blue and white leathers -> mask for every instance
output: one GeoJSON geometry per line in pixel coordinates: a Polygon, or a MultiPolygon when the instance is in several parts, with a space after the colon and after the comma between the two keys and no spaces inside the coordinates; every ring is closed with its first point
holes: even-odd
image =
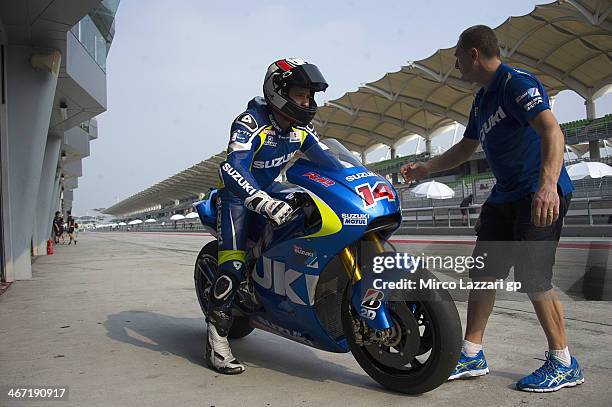
{"type": "Polygon", "coordinates": [[[211,304],[229,306],[233,292],[244,277],[246,246],[246,236],[249,218],[257,215],[245,207],[244,201],[259,191],[263,191],[271,194],[274,189],[274,180],[279,176],[281,171],[296,153],[318,147],[318,138],[312,125],[304,127],[294,127],[284,130],[278,126],[270,109],[263,98],[257,96],[248,103],[247,110],[239,115],[232,123],[226,161],[221,163],[219,171],[223,185],[218,194],[218,210],[217,233],[219,244],[218,256],[220,275],[227,280],[225,285],[215,285],[211,304]]]}
{"type": "Polygon", "coordinates": [[[230,132],[230,140],[227,151],[228,155],[226,161],[220,164],[220,175],[225,188],[243,201],[260,190],[266,190],[280,174],[282,170],[298,151],[306,151],[320,142],[312,125],[304,127],[291,127],[285,131],[278,126],[270,109],[263,98],[257,97],[249,101],[247,110],[238,116],[233,123],[230,132]]]}

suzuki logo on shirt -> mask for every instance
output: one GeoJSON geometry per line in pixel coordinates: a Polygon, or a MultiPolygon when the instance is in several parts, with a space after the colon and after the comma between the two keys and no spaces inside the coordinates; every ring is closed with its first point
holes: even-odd
{"type": "Polygon", "coordinates": [[[490,132],[493,127],[499,123],[503,119],[507,116],[500,105],[496,112],[489,117],[488,120],[483,123],[479,133],[479,136],[481,143],[484,142],[485,135],[490,132]]]}
{"type": "Polygon", "coordinates": [[[269,168],[277,167],[282,165],[290,161],[292,157],[296,154],[296,151],[289,153],[271,160],[261,161],[262,160],[254,161],[252,167],[256,169],[269,168]]]}

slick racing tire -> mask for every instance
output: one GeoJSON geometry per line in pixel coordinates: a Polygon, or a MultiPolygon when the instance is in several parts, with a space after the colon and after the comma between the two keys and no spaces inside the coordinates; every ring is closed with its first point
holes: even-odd
{"type": "MultiPolygon", "coordinates": [[[[195,288],[197,296],[201,309],[205,316],[207,315],[208,303],[208,294],[212,285],[212,282],[209,277],[210,274],[217,275],[218,263],[217,256],[218,248],[218,244],[217,240],[213,240],[204,246],[199,253],[195,263],[194,276],[195,288]],[[208,275],[207,271],[211,272],[208,275]]],[[[246,336],[251,333],[254,329],[249,323],[249,321],[247,317],[234,316],[232,325],[227,336],[231,339],[238,339],[246,336]]]]}
{"type": "MultiPolygon", "coordinates": [[[[348,286],[343,295],[342,310],[342,324],[349,347],[358,364],[365,370],[368,375],[384,387],[401,393],[412,394],[419,394],[431,391],[447,381],[459,358],[462,333],[461,324],[456,307],[449,293],[445,290],[436,290],[428,293],[427,301],[418,301],[424,297],[411,293],[401,292],[401,300],[387,302],[394,326],[404,334],[397,336],[399,342],[392,346],[386,346],[374,344],[365,345],[356,343],[355,334],[355,322],[360,318],[350,303],[352,287],[348,286]]],[[[434,278],[428,270],[421,270],[423,274],[422,278],[434,278]]]]}

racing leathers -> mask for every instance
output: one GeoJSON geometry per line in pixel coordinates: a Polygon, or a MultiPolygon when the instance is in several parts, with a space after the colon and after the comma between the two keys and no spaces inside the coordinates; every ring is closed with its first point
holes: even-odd
{"type": "MultiPolygon", "coordinates": [[[[232,302],[240,282],[245,278],[246,268],[245,264],[247,227],[251,216],[263,215],[273,222],[279,224],[283,222],[291,211],[290,205],[272,198],[268,194],[275,186],[275,180],[285,166],[298,151],[305,152],[312,148],[321,149],[318,138],[312,124],[305,126],[291,126],[287,129],[280,128],[265,100],[259,96],[249,102],[246,110],[235,119],[231,127],[226,161],[220,164],[219,172],[223,186],[218,193],[217,207],[218,273],[212,286],[209,301],[208,319],[210,332],[212,324],[213,334],[225,339],[232,324],[231,309],[232,302]]],[[[215,369],[224,373],[240,373],[245,368],[230,355],[217,355],[217,361],[211,353],[209,361],[215,369]]],[[[209,338],[208,346],[214,348],[214,339],[209,338]]]]}

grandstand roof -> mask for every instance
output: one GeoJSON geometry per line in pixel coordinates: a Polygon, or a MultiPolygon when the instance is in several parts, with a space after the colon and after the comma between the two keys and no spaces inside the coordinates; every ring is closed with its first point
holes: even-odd
{"type": "MultiPolygon", "coordinates": [[[[376,81],[364,84],[356,91],[350,92],[320,108],[315,121],[315,126],[320,136],[340,139],[348,148],[361,151],[380,143],[392,146],[399,141],[418,135],[430,139],[441,129],[455,122],[466,124],[476,86],[461,79],[459,71],[455,69],[454,47],[439,50],[429,57],[418,61],[410,61],[397,72],[389,73],[376,81]]],[[[538,6],[526,16],[511,17],[494,29],[500,42],[502,58],[511,65],[531,71],[542,81],[551,96],[563,90],[573,90],[587,100],[599,96],[601,90],[612,83],[612,15],[610,2],[606,0],[568,0],[538,6]]]]}
{"type": "Polygon", "coordinates": [[[219,164],[226,159],[226,153],[222,152],[211,157],[199,163],[124,200],[102,211],[102,213],[116,215],[125,215],[134,213],[138,211],[143,211],[157,204],[174,200],[178,200],[198,195],[218,186],[219,179],[218,174],[219,164]]]}
{"type": "MultiPolygon", "coordinates": [[[[316,129],[322,138],[337,138],[350,149],[361,152],[379,143],[394,146],[398,141],[420,136],[430,139],[444,128],[457,122],[466,124],[476,86],[461,79],[455,67],[454,47],[439,50],[429,57],[418,61],[410,61],[397,72],[389,73],[376,81],[364,84],[356,91],[347,93],[338,99],[328,102],[320,108],[314,121],[316,129]]],[[[573,90],[586,99],[596,99],[612,82],[612,7],[609,0],[562,0],[538,6],[526,16],[510,17],[494,30],[499,38],[503,60],[514,66],[524,68],[536,74],[552,96],[563,90],[573,90]]],[[[168,201],[186,198],[206,191],[218,183],[217,167],[226,154],[220,153],[106,209],[102,213],[125,216],[168,201]]]]}

